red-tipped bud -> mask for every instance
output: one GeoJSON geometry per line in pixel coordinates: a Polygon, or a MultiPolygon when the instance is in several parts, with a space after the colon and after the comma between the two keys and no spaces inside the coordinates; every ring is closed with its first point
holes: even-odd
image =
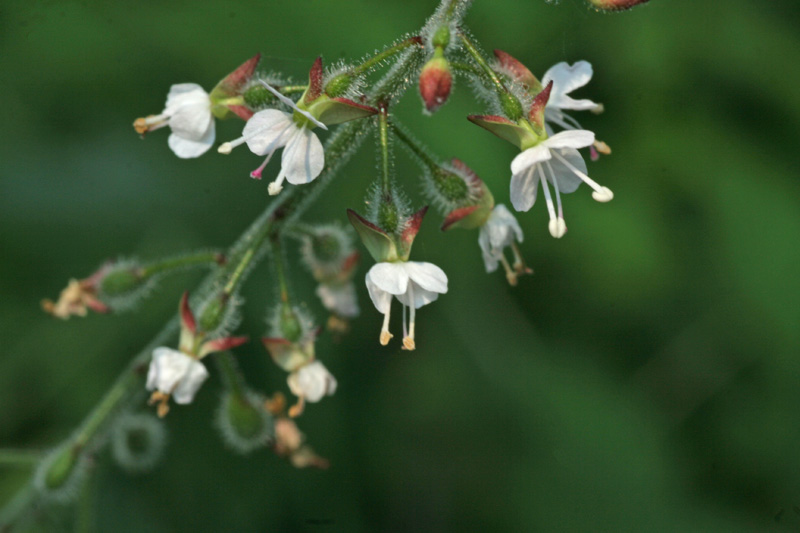
{"type": "Polygon", "coordinates": [[[222,79],[210,93],[210,98],[212,102],[212,113],[219,118],[227,118],[230,112],[245,120],[249,119],[254,114],[247,106],[229,102],[230,100],[242,95],[243,88],[251,79],[260,60],[261,55],[257,54],[245,62],[232,72],[222,79]]]}
{"type": "Polygon", "coordinates": [[[637,5],[645,3],[650,0],[588,0],[591,5],[598,9],[609,11],[616,11],[629,9],[637,5]]]}
{"type": "Polygon", "coordinates": [[[404,245],[410,250],[412,244],[420,228],[423,219],[428,210],[428,206],[425,206],[410,217],[402,234],[401,235],[401,239],[404,245]]]}
{"type": "Polygon", "coordinates": [[[321,57],[318,57],[313,64],[309,72],[309,86],[303,97],[303,102],[306,104],[310,104],[320,96],[323,92],[323,80],[324,72],[321,57]]]}
{"type": "Polygon", "coordinates": [[[545,109],[550,96],[553,85],[552,79],[544,88],[544,89],[535,96],[529,112],[529,120],[534,126],[536,129],[537,127],[542,131],[544,131],[545,109]]]}
{"type": "Polygon", "coordinates": [[[513,79],[525,85],[531,91],[540,91],[542,87],[540,82],[524,64],[509,54],[499,49],[495,49],[494,54],[498,61],[501,67],[503,67],[513,79]]]}
{"type": "Polygon", "coordinates": [[[196,334],[197,329],[194,315],[189,306],[188,300],[189,294],[187,290],[182,296],[180,304],[180,309],[181,327],[192,334],[196,334]]]}
{"type": "Polygon", "coordinates": [[[428,113],[432,113],[439,109],[448,99],[452,86],[452,75],[449,64],[444,55],[442,50],[437,48],[433,56],[422,69],[419,80],[419,90],[426,109],[428,113]]]}

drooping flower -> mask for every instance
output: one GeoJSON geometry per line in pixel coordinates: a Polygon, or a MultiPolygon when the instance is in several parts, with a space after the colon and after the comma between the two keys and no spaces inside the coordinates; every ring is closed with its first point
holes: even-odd
{"type": "Polygon", "coordinates": [[[153,352],[146,383],[146,389],[153,392],[149,401],[150,405],[158,403],[157,413],[160,418],[168,413],[170,396],[179,404],[188,404],[192,402],[197,391],[210,374],[200,360],[210,353],[231,349],[246,342],[247,337],[230,337],[205,340],[206,333],[198,330],[195,318],[188,304],[188,293],[184,293],[180,305],[181,332],[178,350],[167,347],[158,347],[153,352]]]}
{"type": "Polygon", "coordinates": [[[237,146],[244,144],[256,155],[266,156],[264,162],[250,174],[252,178],[260,179],[264,169],[277,149],[284,148],[281,163],[281,169],[277,177],[269,186],[269,195],[277,195],[282,189],[284,180],[295,185],[310,183],[319,175],[324,167],[324,151],[321,143],[313,130],[316,126],[326,130],[328,126],[375,114],[378,110],[340,97],[329,97],[324,91],[322,60],[318,57],[311,69],[309,86],[298,102],[294,102],[265,82],[261,82],[272,94],[291,109],[292,113],[274,109],[268,109],[255,113],[245,126],[241,137],[230,142],[223,143],[218,149],[219,153],[228,154],[237,146]]]}
{"type": "Polygon", "coordinates": [[[311,466],[323,469],[329,468],[329,461],[315,454],[312,448],[305,443],[305,436],[299,429],[294,420],[286,416],[285,411],[286,400],[284,396],[279,392],[265,402],[265,408],[274,418],[274,439],[272,443],[272,449],[279,456],[288,458],[292,465],[298,468],[302,468],[311,466]]]}
{"type": "Polygon", "coordinates": [[[237,98],[236,92],[252,75],[261,55],[256,55],[222,80],[209,95],[200,85],[193,83],[185,83],[172,85],[168,94],[165,107],[161,114],[137,119],[134,123],[135,130],[142,135],[169,125],[171,132],[167,142],[170,148],[179,158],[195,158],[205,153],[215,141],[215,129],[214,114],[222,118],[230,111],[244,118],[249,116],[246,108],[242,106],[241,98],[237,98]]]}
{"type": "Polygon", "coordinates": [[[480,228],[478,240],[487,272],[493,272],[498,269],[498,264],[502,262],[508,281],[512,286],[517,284],[517,276],[521,274],[529,274],[533,272],[525,265],[518,248],[517,243],[523,242],[523,232],[517,220],[503,204],[497,204],[486,221],[480,228]],[[504,252],[507,247],[511,248],[514,259],[513,269],[505,256],[504,252]]]}
{"type": "MultiPolygon", "coordinates": [[[[579,61],[572,65],[565,62],[561,62],[548,69],[540,83],[527,67],[509,54],[500,50],[494,52],[501,70],[514,80],[522,84],[534,95],[538,93],[552,81],[553,85],[545,109],[545,128],[548,134],[553,135],[551,123],[565,130],[583,129],[579,122],[563,110],[581,111],[588,110],[596,114],[603,112],[603,105],[588,99],[575,99],[569,96],[570,93],[588,84],[594,74],[591,64],[586,61],[579,61]]],[[[607,155],[611,153],[609,146],[603,141],[595,140],[590,149],[592,159],[596,160],[600,153],[607,155]]]]}
{"type": "Polygon", "coordinates": [[[415,349],[415,327],[416,309],[434,301],[448,290],[448,280],[446,275],[438,266],[425,262],[408,261],[412,244],[427,210],[427,206],[413,215],[403,224],[404,230],[399,237],[391,236],[374,224],[366,220],[352,210],[348,210],[348,217],[377,263],[366,274],[366,283],[370,297],[377,310],[385,316],[380,336],[380,343],[385,346],[393,336],[389,331],[391,304],[393,297],[397,298],[403,306],[403,348],[410,350],[415,349]]]}
{"type": "Polygon", "coordinates": [[[109,313],[109,307],[98,298],[99,286],[101,281],[108,271],[109,264],[102,267],[96,272],[87,278],[81,280],[71,279],[66,287],[61,292],[57,302],[47,299],[42,300],[41,304],[44,311],[57,318],[65,320],[74,315],[83,317],[87,315],[89,309],[99,313],[109,313]]]}
{"type": "Polygon", "coordinates": [[[469,116],[470,120],[495,134],[519,146],[522,151],[512,162],[511,201],[517,211],[527,211],[532,207],[536,199],[538,187],[541,182],[550,217],[549,230],[553,237],[560,238],[565,234],[567,229],[564,219],[560,194],[574,192],[582,181],[593,189],[592,197],[598,202],[607,202],[614,198],[611,190],[598,184],[588,176],[586,166],[578,150],[592,145],[596,139],[593,132],[586,130],[573,130],[563,131],[551,136],[546,132],[544,120],[545,108],[553,86],[552,80],[534,99],[527,118],[522,118],[516,123],[504,117],[494,116],[469,116]],[[547,183],[554,187],[556,200],[555,206],[547,183]]]}
{"type": "Polygon", "coordinates": [[[298,417],[304,410],[306,401],[313,403],[319,402],[324,396],[334,394],[337,386],[336,380],[322,363],[315,359],[315,340],[320,330],[298,309],[283,304],[276,313],[273,328],[274,336],[262,338],[262,342],[276,364],[288,373],[287,383],[291,391],[299,400],[289,410],[289,416],[298,417]],[[279,332],[286,336],[278,336],[279,332]]]}

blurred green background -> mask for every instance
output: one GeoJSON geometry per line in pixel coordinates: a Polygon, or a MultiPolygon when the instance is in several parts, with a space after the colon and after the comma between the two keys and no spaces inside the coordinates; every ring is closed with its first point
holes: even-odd
{"type": "MultiPolygon", "coordinates": [[[[333,463],[329,471],[297,470],[265,449],[242,458],[226,450],[211,422],[222,390],[216,371],[191,408],[174,408],[168,417],[170,446],[160,467],[148,475],[128,476],[102,453],[88,506],[96,531],[442,530],[733,531],[800,530],[800,339],[799,284],[800,191],[795,162],[800,121],[800,7],[795,0],[656,0],[627,14],[592,13],[579,0],[476,0],[466,22],[486,49],[505,49],[540,74],[557,61],[587,59],[596,67],[593,82],[578,95],[606,103],[606,114],[576,116],[611,146],[614,154],[590,165],[591,176],[617,194],[610,204],[596,204],[585,187],[564,198],[569,234],[559,241],[548,236],[544,204],[519,217],[525,233],[524,254],[537,273],[510,289],[501,273],[485,274],[474,232],[439,233],[437,216],[429,214],[414,250],[414,259],[435,262],[449,274],[451,292],[418,313],[418,350],[410,353],[376,343],[381,320],[362,287],[366,261],[357,275],[363,315],[339,344],[324,335],[317,354],[339,380],[337,395],[307,409],[299,423],[315,449],[333,463]]],[[[46,449],[70,434],[137,351],[173,316],[179,294],[200,280],[200,272],[171,278],[136,313],[57,321],[40,312],[39,299],[56,297],[69,278],[86,276],[108,257],[136,255],[144,259],[232,242],[268,201],[266,185],[246,176],[259,161],[245,149],[183,162],[168,150],[164,131],[140,141],[130,126],[134,118],[160,111],[170,84],[193,81],[207,88],[258,50],[264,66],[303,79],[313,58],[356,58],[420,26],[435,5],[433,1],[301,0],[270,2],[89,2],[5,0],[0,7],[0,111],[4,132],[0,150],[1,328],[4,348],[0,357],[0,447],[46,449]]],[[[464,115],[482,112],[465,83],[458,83],[450,102],[432,118],[423,117],[413,89],[395,112],[423,140],[444,157],[462,157],[508,203],[509,164],[515,148],[467,122],[464,115]]],[[[365,189],[376,173],[370,140],[307,217],[311,221],[344,220],[345,207],[361,208],[365,189]]],[[[252,385],[262,391],[285,390],[285,377],[256,342],[235,351],[252,385]]],[[[248,282],[243,332],[258,337],[273,293],[269,268],[263,265],[248,282]]],[[[30,468],[0,466],[0,506],[28,479],[30,468]]],[[[321,320],[325,317],[304,269],[292,272],[294,286],[321,320]]],[[[416,168],[399,152],[397,176],[421,206],[416,168]]],[[[219,141],[239,136],[242,122],[229,121],[218,126],[219,141]]]]}

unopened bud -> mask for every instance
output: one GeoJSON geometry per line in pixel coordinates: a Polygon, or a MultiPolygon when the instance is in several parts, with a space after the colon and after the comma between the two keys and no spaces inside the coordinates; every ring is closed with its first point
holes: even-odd
{"type": "Polygon", "coordinates": [[[271,415],[264,407],[265,399],[256,393],[249,391],[243,394],[228,392],[223,397],[217,416],[217,425],[226,444],[234,451],[245,454],[266,445],[273,436],[273,424],[271,415]]]}
{"type": "Polygon", "coordinates": [[[342,73],[332,77],[325,86],[324,92],[330,97],[333,98],[343,96],[350,88],[353,82],[353,78],[350,74],[342,73]]]}
{"type": "Polygon", "coordinates": [[[42,495],[50,499],[64,503],[69,502],[77,498],[88,466],[87,458],[71,442],[55,450],[43,460],[39,466],[34,478],[35,485],[42,495]]]}
{"type": "Polygon", "coordinates": [[[419,80],[419,90],[427,112],[432,113],[438,110],[447,100],[451,91],[452,85],[452,75],[449,64],[444,55],[443,48],[437,47],[432,58],[426,63],[421,72],[419,80]]]}
{"type": "Polygon", "coordinates": [[[591,5],[600,10],[612,11],[616,11],[629,9],[637,5],[645,3],[650,0],[588,0],[591,5]]]}
{"type": "Polygon", "coordinates": [[[505,116],[514,121],[518,121],[523,115],[523,108],[517,97],[509,92],[501,92],[498,94],[499,102],[505,116]]]}
{"type": "Polygon", "coordinates": [[[260,109],[277,103],[277,98],[265,87],[259,83],[255,83],[243,92],[243,99],[246,105],[252,109],[260,109]]]}

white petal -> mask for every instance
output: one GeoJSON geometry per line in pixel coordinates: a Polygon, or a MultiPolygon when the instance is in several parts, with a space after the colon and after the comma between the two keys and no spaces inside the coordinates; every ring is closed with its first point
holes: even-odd
{"type": "Polygon", "coordinates": [[[339,315],[346,318],[353,318],[359,315],[359,309],[355,287],[352,281],[341,285],[321,284],[317,286],[316,293],[321,300],[326,309],[339,315]]]}
{"type": "Polygon", "coordinates": [[[366,282],[368,293],[375,307],[380,313],[385,314],[390,310],[391,302],[393,295],[381,289],[367,277],[366,282]]]}
{"type": "Polygon", "coordinates": [[[409,276],[406,270],[404,262],[391,263],[387,262],[380,262],[372,266],[367,275],[367,281],[372,283],[381,290],[393,295],[402,294],[406,292],[409,279],[409,276]]]}
{"type": "MultiPolygon", "coordinates": [[[[557,158],[554,157],[549,163],[550,167],[545,174],[550,182],[557,186],[560,193],[568,194],[574,192],[582,182],[580,178],[557,158]],[[555,175],[555,180],[551,177],[550,168],[555,175]]],[[[574,149],[563,149],[558,151],[558,154],[565,158],[571,164],[584,173],[587,174],[587,167],[580,153],[574,149]]]]}
{"type": "Polygon", "coordinates": [[[165,112],[169,113],[184,104],[196,102],[203,99],[208,100],[209,96],[206,92],[200,85],[193,83],[184,83],[172,85],[168,94],[165,107],[165,112]]]}
{"type": "Polygon", "coordinates": [[[405,269],[410,279],[416,284],[427,291],[439,293],[446,293],[448,289],[448,278],[442,269],[431,263],[410,261],[405,263],[405,269]]]}
{"type": "Polygon", "coordinates": [[[565,95],[587,84],[592,79],[593,71],[591,64],[585,61],[579,61],[570,67],[566,62],[560,62],[549,69],[545,74],[542,80],[542,85],[546,86],[552,79],[553,83],[553,88],[547,105],[563,109],[587,109],[595,107],[596,104],[587,100],[577,101],[565,95]],[[589,102],[592,104],[588,107],[572,107],[576,102],[589,102]]]}
{"type": "Polygon", "coordinates": [[[303,127],[288,141],[282,156],[282,169],[288,182],[296,185],[305,184],[311,182],[321,173],[324,166],[324,151],[321,143],[318,138],[310,129],[303,127]]]}
{"type": "Polygon", "coordinates": [[[518,211],[528,211],[535,203],[539,183],[539,179],[536,175],[536,166],[532,166],[519,173],[515,173],[512,177],[510,185],[510,197],[513,207],[518,211]]]}
{"type": "Polygon", "coordinates": [[[544,144],[546,141],[537,145],[522,152],[515,157],[511,164],[511,168],[512,174],[517,174],[522,172],[526,169],[535,165],[536,163],[550,159],[551,157],[548,146],[544,144]]]}
{"type": "Polygon", "coordinates": [[[502,224],[506,226],[511,230],[512,230],[518,242],[523,242],[523,232],[516,218],[507,208],[504,204],[497,204],[494,208],[487,223],[502,224]]]}
{"type": "Polygon", "coordinates": [[[266,155],[285,145],[290,136],[295,133],[296,127],[292,119],[291,115],[275,109],[267,109],[256,113],[248,120],[243,129],[243,135],[250,150],[257,155],[266,155]]]}
{"type": "Polygon", "coordinates": [[[187,355],[179,351],[165,347],[158,347],[153,352],[146,385],[147,390],[157,390],[166,394],[170,394],[179,382],[185,375],[194,360],[187,355]]]}
{"type": "Polygon", "coordinates": [[[169,125],[172,132],[182,137],[195,140],[204,136],[208,130],[209,126],[213,119],[210,109],[210,102],[207,100],[193,104],[188,104],[179,106],[169,119],[169,125]]]}
{"type": "Polygon", "coordinates": [[[437,292],[427,290],[421,287],[412,281],[409,284],[409,291],[401,295],[396,296],[399,301],[404,305],[409,306],[413,305],[415,308],[419,308],[432,302],[438,299],[439,293],[437,292]],[[410,300],[413,294],[413,302],[410,300]]]}
{"type": "Polygon", "coordinates": [[[191,403],[195,394],[202,384],[208,378],[209,374],[204,365],[199,360],[192,360],[187,372],[173,392],[172,397],[177,404],[186,404],[191,403]]]}
{"type": "Polygon", "coordinates": [[[171,133],[168,139],[168,144],[171,150],[180,158],[196,158],[208,151],[215,141],[215,122],[211,120],[208,125],[208,129],[203,136],[196,140],[183,137],[176,133],[171,133]]]}
{"type": "Polygon", "coordinates": [[[487,229],[486,225],[480,227],[478,242],[482,252],[482,256],[485,266],[487,272],[494,272],[498,267],[499,258],[495,256],[490,242],[488,229],[487,229]]]}
{"type": "MultiPolygon", "coordinates": [[[[318,361],[314,361],[298,369],[296,373],[297,376],[294,385],[302,394],[298,395],[293,388],[293,391],[296,395],[305,397],[306,401],[313,403],[320,401],[326,395],[333,395],[337,387],[337,382],[324,365],[318,361]]],[[[291,382],[289,387],[292,388],[291,382]]]]}
{"type": "Polygon", "coordinates": [[[539,146],[545,145],[548,149],[563,148],[574,148],[576,149],[591,146],[595,140],[595,136],[593,132],[586,130],[569,130],[560,132],[543,141],[539,146]]]}

